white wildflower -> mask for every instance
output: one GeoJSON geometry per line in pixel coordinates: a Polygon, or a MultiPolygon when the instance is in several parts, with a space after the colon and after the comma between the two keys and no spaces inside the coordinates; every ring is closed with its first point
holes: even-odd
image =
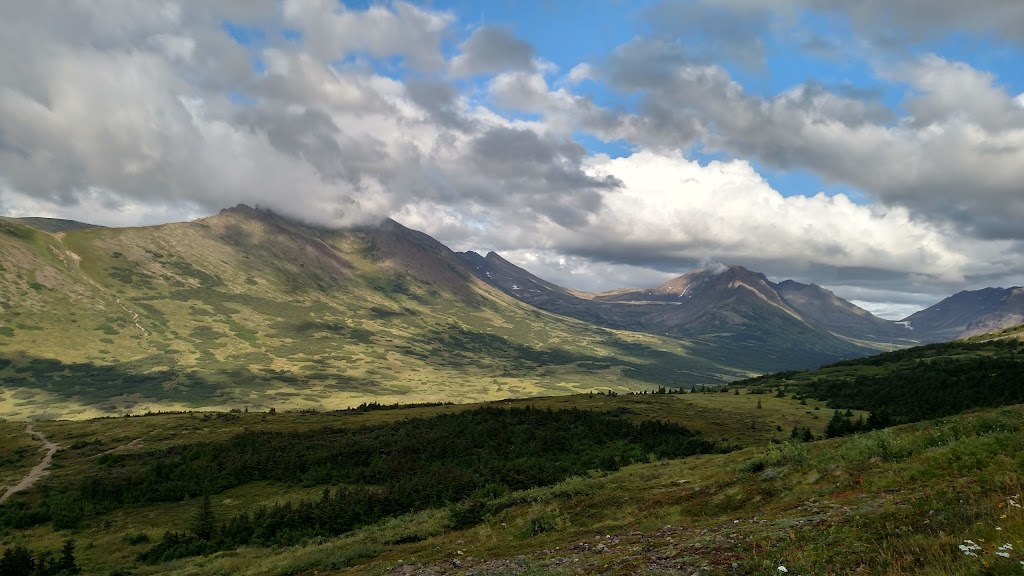
{"type": "Polygon", "coordinates": [[[971,540],[965,540],[963,544],[958,545],[958,547],[965,556],[972,557],[976,557],[978,556],[977,552],[982,550],[981,546],[978,545],[971,540]]]}
{"type": "Polygon", "coordinates": [[[787,573],[789,572],[787,568],[785,566],[781,565],[776,569],[781,573],[787,573]]]}

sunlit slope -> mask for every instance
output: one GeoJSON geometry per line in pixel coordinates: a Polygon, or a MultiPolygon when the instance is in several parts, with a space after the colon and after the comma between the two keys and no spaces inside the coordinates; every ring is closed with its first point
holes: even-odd
{"type": "Polygon", "coordinates": [[[613,388],[618,390],[690,385],[745,375],[758,369],[698,343],[605,329],[534,309],[475,279],[447,248],[426,236],[389,221],[379,227],[343,232],[312,229],[242,206],[196,222],[142,228],[73,230],[53,236],[10,221],[0,222],[0,376],[4,380],[0,417],[87,416],[118,412],[207,407],[343,407],[365,402],[463,401],[613,388]]]}

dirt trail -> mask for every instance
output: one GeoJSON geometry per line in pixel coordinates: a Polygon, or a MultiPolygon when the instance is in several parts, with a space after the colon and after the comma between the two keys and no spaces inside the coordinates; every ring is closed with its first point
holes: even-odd
{"type": "Polygon", "coordinates": [[[116,447],[106,451],[101,454],[108,454],[115,453],[132,450],[143,446],[141,438],[136,438],[130,442],[125,444],[120,445],[116,447]]]}
{"type": "Polygon", "coordinates": [[[50,442],[42,432],[35,431],[31,425],[26,426],[26,432],[36,437],[44,443],[44,449],[48,451],[42,461],[37,465],[17,484],[11,487],[7,488],[6,492],[0,497],[0,504],[3,504],[8,498],[17,493],[31,488],[37,481],[49,472],[49,468],[52,463],[53,456],[60,447],[56,443],[50,442]]]}

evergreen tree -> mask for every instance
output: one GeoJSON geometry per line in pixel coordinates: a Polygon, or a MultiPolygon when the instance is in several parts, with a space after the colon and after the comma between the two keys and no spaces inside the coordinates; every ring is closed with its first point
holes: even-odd
{"type": "Polygon", "coordinates": [[[56,571],[61,574],[70,575],[78,574],[80,570],[76,563],[74,555],[75,543],[73,539],[67,539],[64,544],[61,551],[61,555],[56,565],[56,571]]]}
{"type": "Polygon", "coordinates": [[[203,498],[201,505],[193,521],[192,530],[193,534],[199,539],[205,541],[210,541],[213,537],[216,525],[211,503],[208,493],[203,498]]]}
{"type": "Polygon", "coordinates": [[[20,545],[5,550],[3,555],[0,559],[0,573],[4,576],[31,576],[36,564],[35,560],[30,551],[25,547],[20,545]]]}
{"type": "Polygon", "coordinates": [[[852,427],[851,423],[839,410],[835,410],[833,415],[826,427],[825,434],[827,438],[833,438],[842,436],[850,432],[852,427]]]}

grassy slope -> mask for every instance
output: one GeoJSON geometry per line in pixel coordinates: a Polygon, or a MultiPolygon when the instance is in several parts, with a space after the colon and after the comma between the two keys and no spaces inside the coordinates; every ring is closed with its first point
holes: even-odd
{"type": "Polygon", "coordinates": [[[1012,326],[993,332],[981,335],[973,336],[963,340],[967,342],[985,342],[998,339],[1005,339],[1009,338],[1024,339],[1024,324],[1020,324],[1012,326]]]}
{"type": "MultiPolygon", "coordinates": [[[[456,574],[690,574],[702,568],[705,573],[771,574],[779,564],[798,574],[1018,574],[1024,548],[1024,514],[1007,499],[1023,492],[1019,473],[1024,465],[1024,406],[1003,408],[809,444],[765,446],[775,431],[765,426],[742,441],[747,447],[737,452],[631,466],[614,473],[571,479],[555,486],[506,495],[506,508],[475,528],[450,532],[448,510],[432,510],[387,521],[335,539],[279,550],[254,548],[134,570],[136,574],[456,574]],[[984,558],[965,557],[956,546],[970,538],[984,547],[984,558]],[[1010,560],[993,555],[997,545],[1013,544],[1010,560]]],[[[100,443],[59,453],[54,479],[75,474],[93,465],[97,454],[129,443],[131,451],[216,438],[247,428],[300,429],[344,422],[354,425],[465,408],[458,406],[379,411],[365,414],[188,415],[38,424],[53,438],[65,445],[81,440],[100,443]]],[[[56,549],[64,537],[77,537],[80,562],[93,574],[127,564],[149,544],[126,544],[125,537],[145,533],[155,540],[164,529],[187,526],[196,502],[118,510],[72,533],[53,533],[48,526],[2,534],[2,541],[56,549]]],[[[753,416],[811,426],[820,432],[824,419],[816,420],[794,400],[763,396],[763,409],[753,408],[745,394],[543,398],[543,404],[622,408],[632,418],[669,414],[696,428],[713,420],[728,421],[730,430],[742,431],[753,416]],[[681,417],[682,408],[714,412],[681,417]]],[[[254,483],[216,496],[215,512],[222,517],[258,503],[316,497],[318,487],[288,491],[263,483],[254,483]]]]}
{"type": "Polygon", "coordinates": [[[719,381],[749,374],[758,368],[718,354],[706,344],[599,328],[528,307],[462,272],[440,247],[401,227],[343,233],[316,231],[240,208],[200,221],[143,228],[77,230],[54,236],[8,221],[0,222],[0,372],[6,384],[0,395],[0,417],[87,417],[126,411],[252,406],[342,408],[369,400],[385,402],[470,401],[605,389],[627,390],[719,381]]]}

